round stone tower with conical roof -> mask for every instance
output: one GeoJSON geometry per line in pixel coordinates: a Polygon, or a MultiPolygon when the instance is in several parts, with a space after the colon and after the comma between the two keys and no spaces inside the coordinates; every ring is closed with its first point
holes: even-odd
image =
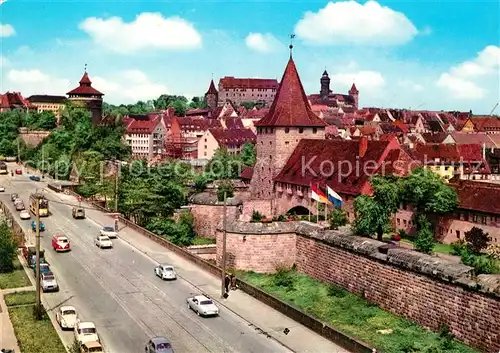
{"type": "Polygon", "coordinates": [[[83,106],[90,110],[92,116],[92,120],[93,124],[97,124],[102,120],[102,115],[103,93],[92,87],[92,83],[85,68],[85,71],[79,83],[79,87],[76,88],[67,93],[69,102],[70,101],[76,106],[83,106]]]}

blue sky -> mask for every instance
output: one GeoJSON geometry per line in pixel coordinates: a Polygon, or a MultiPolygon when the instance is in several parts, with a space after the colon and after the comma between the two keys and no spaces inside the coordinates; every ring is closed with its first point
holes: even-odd
{"type": "Polygon", "coordinates": [[[280,78],[288,58],[289,33],[295,33],[294,58],[307,93],[319,92],[319,78],[326,67],[332,79],[331,88],[336,92],[346,92],[354,80],[360,91],[360,106],[372,106],[442,110],[472,110],[477,113],[488,113],[499,100],[500,40],[500,6],[497,1],[360,1],[168,1],[50,1],[8,0],[0,5],[1,40],[0,65],[1,91],[16,90],[25,94],[63,94],[76,85],[86,63],[95,87],[105,93],[105,100],[116,103],[153,98],[162,93],[191,95],[203,95],[213,74],[216,81],[223,76],[280,78]]]}

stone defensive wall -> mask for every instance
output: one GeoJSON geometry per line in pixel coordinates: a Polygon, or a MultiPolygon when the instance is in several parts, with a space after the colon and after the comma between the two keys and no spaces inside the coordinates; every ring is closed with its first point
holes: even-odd
{"type": "MultiPolygon", "coordinates": [[[[277,265],[295,265],[297,270],[319,280],[341,286],[386,310],[408,319],[432,330],[438,330],[441,325],[447,325],[452,333],[458,340],[486,352],[498,352],[500,348],[500,275],[484,275],[474,276],[471,267],[403,248],[390,248],[387,244],[376,240],[352,235],[348,229],[327,230],[308,222],[287,222],[255,223],[232,221],[226,226],[227,266],[245,270],[261,272],[274,272],[277,265]]],[[[217,232],[217,263],[221,264],[223,231],[220,227],[217,232]]]]}

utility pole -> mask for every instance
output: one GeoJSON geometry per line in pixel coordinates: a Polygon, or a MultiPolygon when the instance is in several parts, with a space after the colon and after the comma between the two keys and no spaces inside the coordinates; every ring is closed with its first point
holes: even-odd
{"type": "Polygon", "coordinates": [[[35,209],[36,213],[36,234],[35,232],[36,240],[36,297],[36,316],[37,320],[42,320],[41,301],[41,294],[40,271],[40,220],[39,205],[40,201],[37,197],[36,201],[36,205],[35,209]]]}
{"type": "Polygon", "coordinates": [[[114,210],[117,214],[118,210],[118,202],[119,184],[119,180],[120,166],[120,162],[118,161],[116,161],[116,165],[115,184],[115,201],[114,210]]]}
{"type": "Polygon", "coordinates": [[[227,196],[227,192],[224,192],[224,196],[223,217],[223,239],[222,260],[222,268],[221,289],[221,298],[225,298],[225,293],[226,295],[225,288],[226,266],[226,216],[227,196]]]}

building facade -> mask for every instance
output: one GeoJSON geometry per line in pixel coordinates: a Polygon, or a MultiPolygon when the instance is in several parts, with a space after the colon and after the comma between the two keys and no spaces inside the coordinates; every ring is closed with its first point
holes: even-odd
{"type": "Polygon", "coordinates": [[[53,113],[59,121],[61,113],[65,106],[67,99],[65,96],[41,95],[32,95],[26,99],[31,102],[36,107],[38,112],[43,112],[48,111],[53,113]]]}
{"type": "Polygon", "coordinates": [[[267,106],[271,105],[274,100],[278,86],[278,81],[275,79],[240,78],[238,78],[227,76],[219,79],[218,102],[219,105],[223,105],[227,99],[237,105],[246,102],[261,103],[267,106]]]}
{"type": "Polygon", "coordinates": [[[256,136],[251,129],[241,128],[236,129],[232,128],[221,128],[217,129],[208,129],[198,142],[198,154],[199,158],[212,159],[217,149],[222,148],[226,148],[229,154],[234,155],[239,154],[246,143],[255,144],[256,142],[256,136]]]}
{"type": "Polygon", "coordinates": [[[160,156],[164,154],[164,147],[166,130],[163,119],[159,116],[151,117],[134,117],[136,118],[127,117],[123,119],[125,126],[125,131],[124,139],[127,145],[131,147],[133,157],[139,159],[150,160],[157,156],[160,156]]]}
{"type": "Polygon", "coordinates": [[[320,79],[320,94],[312,94],[308,96],[309,102],[312,105],[321,105],[326,106],[330,108],[341,108],[345,109],[352,108],[354,111],[358,109],[359,103],[359,91],[353,83],[350,89],[347,94],[334,93],[330,88],[330,79],[328,74],[325,69],[320,79]]]}

